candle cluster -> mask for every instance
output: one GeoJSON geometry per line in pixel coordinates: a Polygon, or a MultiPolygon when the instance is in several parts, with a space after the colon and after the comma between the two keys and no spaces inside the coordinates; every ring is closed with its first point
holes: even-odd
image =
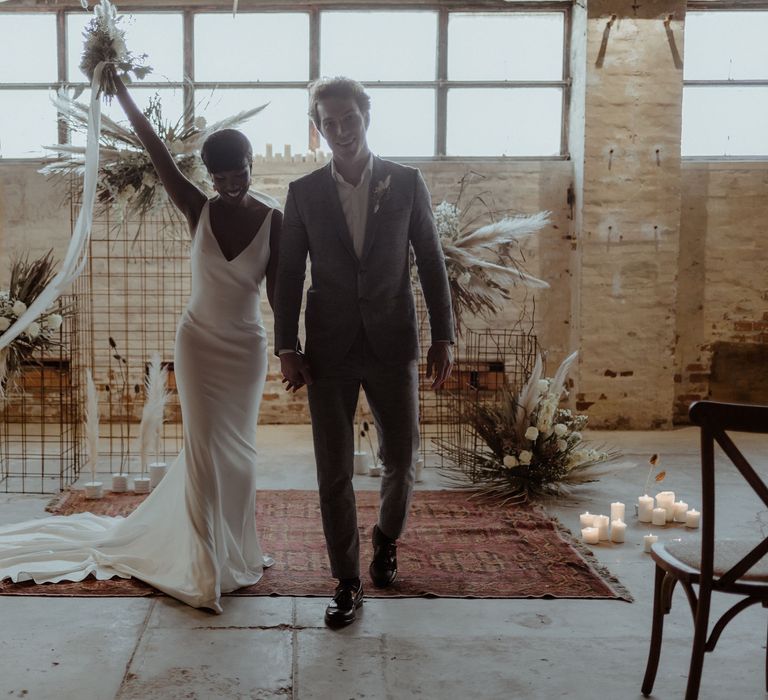
{"type": "Polygon", "coordinates": [[[586,512],[580,515],[581,532],[583,541],[588,544],[597,544],[601,541],[610,541],[616,543],[624,543],[626,534],[625,511],[625,504],[620,502],[613,502],[610,508],[610,516],[593,514],[586,512]]]}
{"type": "Polygon", "coordinates": [[[646,494],[638,498],[638,518],[640,522],[644,522],[659,526],[664,526],[670,522],[682,523],[689,528],[698,528],[700,523],[700,512],[689,507],[687,503],[681,500],[676,501],[674,491],[662,491],[654,498],[646,494]]]}

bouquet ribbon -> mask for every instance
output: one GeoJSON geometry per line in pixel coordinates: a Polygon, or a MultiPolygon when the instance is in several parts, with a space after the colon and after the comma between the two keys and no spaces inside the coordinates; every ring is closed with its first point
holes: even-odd
{"type": "Polygon", "coordinates": [[[0,337],[0,351],[7,347],[34,321],[50,307],[71,285],[84,269],[87,259],[87,248],[90,237],[96,192],[99,157],[99,140],[101,125],[100,81],[106,62],[97,64],[92,78],[85,158],[83,194],[81,206],[67,251],[58,271],[49,283],[25,311],[0,337]]]}

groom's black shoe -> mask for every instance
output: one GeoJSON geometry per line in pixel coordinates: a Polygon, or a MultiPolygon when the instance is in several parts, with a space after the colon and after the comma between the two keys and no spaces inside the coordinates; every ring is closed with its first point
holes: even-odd
{"type": "Polygon", "coordinates": [[[371,563],[369,569],[370,576],[375,586],[381,588],[388,587],[394,582],[397,576],[397,545],[396,541],[388,537],[379,529],[378,525],[374,525],[372,538],[374,555],[371,563]]]}
{"type": "Polygon", "coordinates": [[[361,607],[363,603],[363,586],[359,579],[350,580],[345,578],[337,585],[333,599],[326,609],[325,614],[325,623],[330,627],[343,627],[355,621],[357,608],[361,607]]]}

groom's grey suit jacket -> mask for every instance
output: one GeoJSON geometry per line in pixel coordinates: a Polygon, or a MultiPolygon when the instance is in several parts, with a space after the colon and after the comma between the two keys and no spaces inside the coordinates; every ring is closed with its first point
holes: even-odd
{"type": "Polygon", "coordinates": [[[384,362],[403,363],[419,358],[418,331],[410,273],[410,249],[414,251],[419,277],[429,316],[432,340],[454,340],[454,332],[449,285],[443,256],[433,217],[429,193],[419,170],[374,157],[363,251],[359,260],[355,252],[329,164],[291,183],[289,187],[280,239],[279,260],[275,294],[275,350],[299,348],[298,327],[303,294],[307,253],[311,261],[311,285],[307,293],[305,315],[305,353],[311,368],[316,374],[344,359],[362,326],[377,357],[384,362]]]}

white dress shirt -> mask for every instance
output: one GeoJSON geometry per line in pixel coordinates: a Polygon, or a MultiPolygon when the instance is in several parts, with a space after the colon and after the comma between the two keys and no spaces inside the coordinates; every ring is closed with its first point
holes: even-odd
{"type": "Polygon", "coordinates": [[[331,173],[335,181],[339,198],[356,255],[359,260],[362,256],[366,228],[369,197],[369,187],[372,174],[373,160],[373,155],[370,155],[367,163],[362,173],[359,183],[355,184],[348,183],[337,170],[334,161],[331,162],[331,173]]]}

